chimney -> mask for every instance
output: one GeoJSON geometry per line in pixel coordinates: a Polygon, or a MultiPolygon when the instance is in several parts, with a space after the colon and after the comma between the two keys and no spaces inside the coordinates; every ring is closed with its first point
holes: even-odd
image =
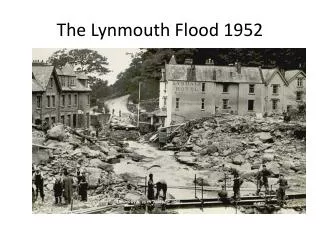
{"type": "Polygon", "coordinates": [[[165,69],[163,68],[162,67],[161,72],[162,78],[161,79],[162,81],[166,81],[165,76],[165,69]]]}
{"type": "Polygon", "coordinates": [[[241,64],[238,60],[235,64],[237,73],[240,74],[241,74],[241,64]]]}
{"type": "Polygon", "coordinates": [[[206,60],[205,65],[214,65],[214,60],[210,58],[206,60]]]}
{"type": "Polygon", "coordinates": [[[189,58],[186,58],[184,64],[188,65],[192,65],[193,63],[193,59],[189,58]]]}

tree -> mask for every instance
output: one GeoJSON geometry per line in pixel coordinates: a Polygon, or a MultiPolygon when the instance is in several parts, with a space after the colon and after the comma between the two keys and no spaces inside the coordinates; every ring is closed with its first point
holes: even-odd
{"type": "Polygon", "coordinates": [[[107,57],[103,56],[94,50],[88,49],[70,49],[72,50],[65,49],[61,49],[51,54],[53,55],[49,57],[48,62],[56,67],[63,67],[66,63],[70,63],[74,65],[74,70],[77,71],[82,72],[92,77],[91,81],[88,83],[93,84],[95,79],[101,78],[101,76],[106,74],[110,72],[108,65],[107,57]]]}

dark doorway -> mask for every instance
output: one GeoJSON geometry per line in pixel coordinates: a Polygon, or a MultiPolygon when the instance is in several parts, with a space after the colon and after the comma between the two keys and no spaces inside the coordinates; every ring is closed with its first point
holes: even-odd
{"type": "Polygon", "coordinates": [[[248,111],[253,111],[254,109],[254,100],[248,100],[248,111]]]}
{"type": "Polygon", "coordinates": [[[73,127],[76,128],[77,126],[77,114],[73,114],[73,127]]]}

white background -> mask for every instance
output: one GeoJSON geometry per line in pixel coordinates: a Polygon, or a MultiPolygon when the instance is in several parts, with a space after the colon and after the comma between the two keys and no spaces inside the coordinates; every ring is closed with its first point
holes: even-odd
{"type": "Polygon", "coordinates": [[[203,1],[199,0],[189,1],[162,0],[158,1],[97,1],[93,0],[87,1],[2,1],[1,6],[1,125],[1,215],[1,239],[133,239],[243,239],[304,239],[308,236],[312,239],[318,238],[319,217],[319,155],[317,149],[319,145],[318,111],[319,95],[319,28],[316,24],[319,20],[319,7],[306,1],[240,1],[203,1]],[[51,48],[78,48],[82,47],[99,48],[171,47],[246,48],[298,47],[307,48],[307,120],[308,124],[307,143],[307,215],[168,215],[89,215],[33,215],[31,209],[30,179],[31,157],[31,72],[32,48],[51,48]],[[258,22],[263,25],[263,37],[213,38],[209,37],[185,38],[119,38],[100,40],[88,37],[63,38],[59,37],[56,22],[67,22],[88,26],[93,22],[100,25],[144,25],[163,22],[172,26],[177,22],[185,22],[199,26],[204,25],[208,26],[218,21],[222,26],[229,22],[233,23],[258,22]]]}

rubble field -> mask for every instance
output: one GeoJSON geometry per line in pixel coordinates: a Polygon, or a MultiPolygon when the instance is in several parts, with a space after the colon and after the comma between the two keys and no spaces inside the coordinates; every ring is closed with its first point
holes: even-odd
{"type": "MultiPolygon", "coordinates": [[[[174,149],[176,158],[180,163],[192,166],[196,169],[211,169],[219,174],[228,170],[236,169],[245,180],[242,187],[252,188],[256,188],[256,176],[263,163],[277,176],[280,173],[284,174],[290,185],[289,192],[305,192],[306,177],[306,126],[305,122],[284,122],[282,117],[274,117],[260,118],[245,116],[224,115],[222,116],[191,121],[181,128],[170,138],[170,142],[163,149],[174,149]]],[[[275,183],[276,178],[270,178],[270,184],[275,183]]],[[[220,179],[220,183],[224,180],[220,179]]]]}
{"type": "Polygon", "coordinates": [[[118,139],[125,134],[127,138],[130,134],[135,137],[140,136],[136,133],[132,133],[132,130],[127,131],[123,130],[115,130],[103,138],[110,138],[110,141],[100,141],[92,137],[86,139],[82,137],[81,131],[76,131],[68,127],[61,125],[56,125],[45,134],[41,131],[33,129],[32,133],[33,141],[33,164],[39,166],[44,177],[44,186],[45,200],[43,203],[39,200],[33,203],[33,213],[70,213],[71,205],[62,205],[58,206],[54,205],[53,186],[55,181],[55,177],[61,174],[63,169],[67,168],[69,172],[74,178],[74,183],[76,183],[76,171],[78,167],[86,172],[86,177],[89,184],[88,197],[88,202],[79,202],[75,187],[74,185],[73,210],[105,206],[109,205],[114,206],[110,211],[122,212],[124,209],[116,207],[119,205],[139,200],[144,199],[144,191],[138,188],[136,179],[127,174],[118,175],[113,172],[113,164],[120,162],[123,159],[129,158],[137,160],[137,161],[143,157],[135,154],[127,148],[127,145],[118,139]]]}

